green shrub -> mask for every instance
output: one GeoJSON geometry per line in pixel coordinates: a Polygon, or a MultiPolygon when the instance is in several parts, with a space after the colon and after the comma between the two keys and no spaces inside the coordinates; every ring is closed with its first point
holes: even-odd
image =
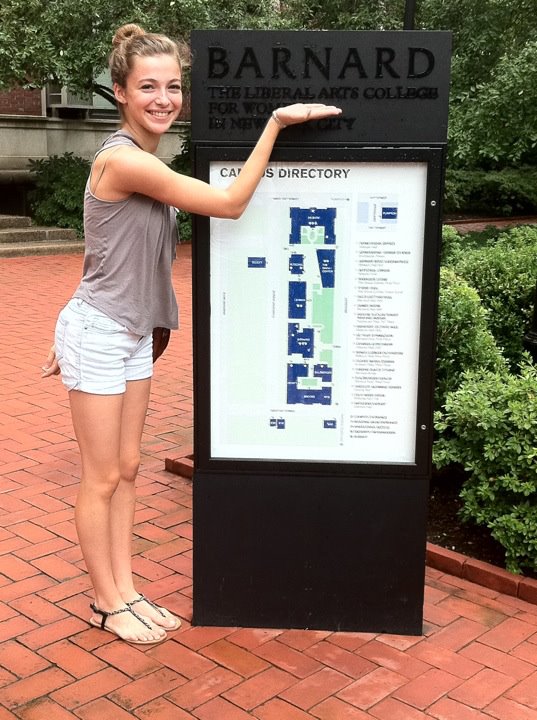
{"type": "Polygon", "coordinates": [[[83,203],[85,186],[90,170],[90,162],[69,152],[61,156],[52,156],[46,159],[30,160],[30,168],[35,180],[35,188],[30,195],[30,202],[34,220],[38,223],[43,225],[64,227],[74,229],[81,237],[83,233],[83,203]]]}
{"type": "Polygon", "coordinates": [[[465,249],[472,248],[478,248],[493,244],[505,230],[498,227],[497,225],[489,224],[484,229],[476,230],[469,230],[463,234],[463,246],[465,249]]]}
{"type": "Polygon", "coordinates": [[[518,214],[537,214],[537,166],[521,166],[519,167],[507,167],[500,170],[467,169],[447,169],[446,174],[444,198],[444,213],[468,213],[485,214],[489,216],[510,216],[518,214]]]}
{"type": "Polygon", "coordinates": [[[463,240],[461,234],[452,226],[446,223],[442,228],[441,265],[449,265],[458,257],[463,245],[463,240]]]}
{"type": "MultiPolygon", "coordinates": [[[[184,138],[180,153],[173,158],[170,167],[175,171],[185,175],[191,175],[191,141],[190,134],[184,138]]],[[[179,209],[177,215],[177,219],[179,234],[180,242],[191,242],[192,236],[192,225],[191,214],[179,209]]]]}
{"type": "Polygon", "coordinates": [[[517,375],[502,371],[468,373],[457,391],[448,395],[444,411],[435,413],[435,427],[438,435],[434,449],[434,461],[437,468],[459,462],[469,474],[461,493],[463,504],[461,512],[463,519],[473,521],[490,529],[492,536],[502,544],[506,551],[506,564],[509,570],[519,573],[525,567],[537,572],[537,369],[526,356],[517,375]]]}
{"type": "Polygon", "coordinates": [[[443,267],[440,274],[439,309],[438,313],[435,406],[439,410],[443,405],[448,393],[457,389],[465,371],[478,369],[499,370],[505,369],[505,362],[501,353],[488,326],[488,312],[483,306],[476,290],[463,279],[457,276],[451,268],[443,267]]]}
{"type": "Polygon", "coordinates": [[[477,291],[483,304],[489,310],[489,326],[499,346],[513,369],[520,363],[524,350],[522,340],[529,327],[533,312],[535,288],[537,276],[537,227],[526,226],[516,228],[500,234],[497,238],[480,247],[469,247],[452,258],[451,264],[456,273],[467,280],[477,291]]]}
{"type": "Polygon", "coordinates": [[[493,244],[504,231],[494,224],[488,225],[483,229],[477,230],[472,230],[461,233],[454,227],[448,223],[443,226],[442,235],[442,243],[441,264],[448,266],[455,266],[459,258],[469,249],[478,249],[493,244]]]}

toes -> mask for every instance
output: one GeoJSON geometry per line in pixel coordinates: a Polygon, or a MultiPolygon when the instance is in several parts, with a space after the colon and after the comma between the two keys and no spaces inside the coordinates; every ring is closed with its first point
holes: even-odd
{"type": "Polygon", "coordinates": [[[153,620],[153,623],[158,625],[168,630],[176,629],[180,626],[180,622],[177,618],[172,615],[168,613],[163,617],[159,618],[157,621],[153,620]]]}
{"type": "Polygon", "coordinates": [[[148,602],[144,611],[139,613],[152,624],[152,625],[165,630],[170,630],[177,629],[180,625],[180,621],[174,615],[164,608],[156,609],[152,607],[148,602]]]}
{"type": "Polygon", "coordinates": [[[174,629],[177,623],[172,617],[168,616],[162,617],[163,616],[155,617],[150,617],[147,615],[142,616],[153,625],[165,631],[166,630],[174,629]]]}
{"type": "Polygon", "coordinates": [[[146,629],[140,626],[139,619],[137,622],[138,627],[131,626],[130,633],[120,634],[118,635],[128,642],[141,643],[148,643],[161,641],[166,637],[166,633],[164,629],[157,626],[149,618],[143,618],[148,622],[151,627],[146,629]]]}
{"type": "Polygon", "coordinates": [[[131,641],[138,642],[158,642],[166,637],[165,631],[159,632],[155,631],[155,632],[141,634],[135,636],[131,638],[131,641]]]}
{"type": "Polygon", "coordinates": [[[160,617],[156,623],[155,619],[153,622],[161,626],[161,627],[168,628],[168,629],[175,626],[176,622],[174,618],[171,615],[167,614],[163,617],[160,617]]]}
{"type": "Polygon", "coordinates": [[[149,642],[158,640],[162,639],[166,636],[166,632],[163,628],[159,627],[153,622],[149,620],[151,627],[151,629],[143,634],[143,638],[142,639],[149,642]]]}

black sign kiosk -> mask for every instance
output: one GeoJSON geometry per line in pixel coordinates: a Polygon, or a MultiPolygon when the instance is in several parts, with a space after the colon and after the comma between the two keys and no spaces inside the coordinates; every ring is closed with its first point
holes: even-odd
{"type": "Polygon", "coordinates": [[[441,205],[449,88],[450,34],[441,32],[293,32],[216,30],[193,32],[192,137],[195,175],[221,188],[236,176],[273,109],[296,101],[333,103],[343,108],[343,115],[285,129],[280,134],[264,178],[241,220],[194,219],[194,624],[212,625],[299,628],[421,634],[422,624],[428,486],[431,466],[434,349],[441,225],[441,205]]]}

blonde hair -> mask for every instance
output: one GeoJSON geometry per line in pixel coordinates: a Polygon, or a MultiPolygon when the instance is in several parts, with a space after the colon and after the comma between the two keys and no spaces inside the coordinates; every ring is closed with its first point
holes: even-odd
{"type": "Polygon", "coordinates": [[[118,28],[112,41],[113,49],[109,58],[109,65],[112,82],[124,88],[133,65],[134,57],[149,57],[161,54],[172,55],[177,61],[180,68],[188,62],[188,53],[186,45],[161,34],[149,33],[136,24],[130,23],[118,28]]]}

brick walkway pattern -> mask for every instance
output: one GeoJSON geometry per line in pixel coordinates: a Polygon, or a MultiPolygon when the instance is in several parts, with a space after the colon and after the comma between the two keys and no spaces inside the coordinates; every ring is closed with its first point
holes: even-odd
{"type": "Polygon", "coordinates": [[[55,317],[78,282],[82,260],[81,255],[15,258],[0,261],[0,594],[0,720],[124,720],[131,718],[162,720],[307,720],[418,720],[431,717],[440,720],[537,720],[537,606],[437,570],[427,568],[424,635],[420,637],[311,631],[192,627],[192,558],[191,482],[164,470],[164,459],[189,453],[192,441],[192,400],[190,247],[181,246],[173,277],[181,307],[181,326],[157,367],[143,447],[135,530],[135,568],[142,590],[181,616],[184,626],[165,643],[151,648],[134,648],[87,624],[91,593],[77,541],[72,512],[80,470],[65,393],[58,379],[40,380],[40,369],[52,339],[55,317]]]}

